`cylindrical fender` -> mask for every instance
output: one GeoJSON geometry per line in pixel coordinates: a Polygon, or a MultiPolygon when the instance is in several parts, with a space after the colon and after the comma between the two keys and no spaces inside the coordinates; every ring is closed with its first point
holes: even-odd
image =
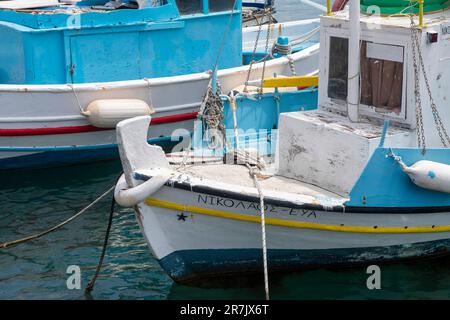
{"type": "Polygon", "coordinates": [[[417,186],[428,189],[432,190],[446,193],[450,193],[450,165],[445,164],[426,160],[421,160],[409,167],[403,165],[402,168],[405,173],[407,173],[410,178],[417,186]]]}
{"type": "Polygon", "coordinates": [[[133,207],[139,203],[143,202],[147,198],[159,190],[171,177],[171,173],[165,173],[160,175],[155,176],[141,184],[133,188],[129,188],[124,175],[122,175],[116,185],[114,193],[115,200],[120,206],[127,207],[133,207]]]}

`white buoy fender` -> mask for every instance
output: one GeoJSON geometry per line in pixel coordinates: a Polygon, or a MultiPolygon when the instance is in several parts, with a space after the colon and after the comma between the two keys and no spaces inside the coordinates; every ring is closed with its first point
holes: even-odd
{"type": "Polygon", "coordinates": [[[149,116],[155,112],[152,106],[149,106],[145,101],[136,99],[102,99],[100,100],[96,100],[91,102],[83,113],[92,125],[99,128],[115,128],[120,121],[140,116],[149,116]]]}
{"type": "Polygon", "coordinates": [[[440,163],[426,160],[421,160],[409,167],[405,166],[402,166],[403,171],[408,174],[411,180],[418,186],[423,188],[437,191],[441,192],[450,193],[450,165],[440,163]]]}
{"type": "Polygon", "coordinates": [[[133,207],[138,204],[146,200],[150,196],[156,192],[170,179],[172,175],[168,172],[165,172],[160,175],[155,176],[141,184],[133,188],[129,188],[124,175],[121,176],[115,188],[114,194],[115,200],[120,206],[125,207],[133,207]]]}

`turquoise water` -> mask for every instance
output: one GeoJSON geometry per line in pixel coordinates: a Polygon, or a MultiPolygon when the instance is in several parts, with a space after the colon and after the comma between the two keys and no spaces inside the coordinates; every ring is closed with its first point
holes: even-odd
{"type": "MultiPolygon", "coordinates": [[[[81,269],[83,289],[93,274],[98,261],[108,219],[110,200],[109,196],[79,218],[59,231],[37,240],[18,246],[0,250],[0,299],[260,299],[264,297],[262,277],[225,280],[221,283],[207,283],[201,288],[174,284],[152,257],[139,230],[132,210],[116,208],[110,241],[103,269],[91,296],[85,296],[82,290],[68,290],[66,284],[68,265],[78,265],[81,269]]],[[[118,161],[34,171],[0,173],[0,243],[41,231],[69,217],[89,203],[113,184],[121,169],[118,161]]],[[[445,258],[406,264],[395,264],[381,267],[381,290],[368,290],[366,286],[367,275],[365,268],[330,270],[323,269],[299,272],[287,275],[271,275],[271,296],[275,299],[415,299],[450,299],[450,258],[445,258]]],[[[317,15],[319,11],[298,4],[298,0],[277,0],[279,20],[286,20],[317,15]]]]}

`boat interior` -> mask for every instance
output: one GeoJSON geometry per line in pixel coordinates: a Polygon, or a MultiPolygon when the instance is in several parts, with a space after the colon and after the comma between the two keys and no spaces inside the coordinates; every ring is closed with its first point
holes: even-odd
{"type": "MultiPolygon", "coordinates": [[[[340,200],[341,203],[346,200],[345,197],[342,197],[337,194],[311,184],[305,183],[298,180],[285,177],[275,174],[276,168],[274,165],[269,165],[267,169],[263,171],[259,177],[259,182],[261,187],[265,192],[276,193],[289,193],[304,197],[305,196],[311,197],[315,200],[326,199],[340,200]]],[[[200,179],[216,180],[230,185],[254,188],[254,182],[249,172],[248,168],[244,165],[220,164],[210,164],[210,165],[186,167],[183,172],[200,179]]]]}

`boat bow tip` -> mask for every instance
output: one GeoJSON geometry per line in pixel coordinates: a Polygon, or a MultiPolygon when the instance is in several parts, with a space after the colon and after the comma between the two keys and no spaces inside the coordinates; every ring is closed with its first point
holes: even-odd
{"type": "Polygon", "coordinates": [[[121,160],[126,180],[129,186],[133,188],[137,184],[133,176],[133,172],[137,170],[144,169],[169,168],[169,163],[161,147],[148,144],[148,132],[151,116],[141,116],[121,121],[117,125],[117,141],[121,160]]]}

